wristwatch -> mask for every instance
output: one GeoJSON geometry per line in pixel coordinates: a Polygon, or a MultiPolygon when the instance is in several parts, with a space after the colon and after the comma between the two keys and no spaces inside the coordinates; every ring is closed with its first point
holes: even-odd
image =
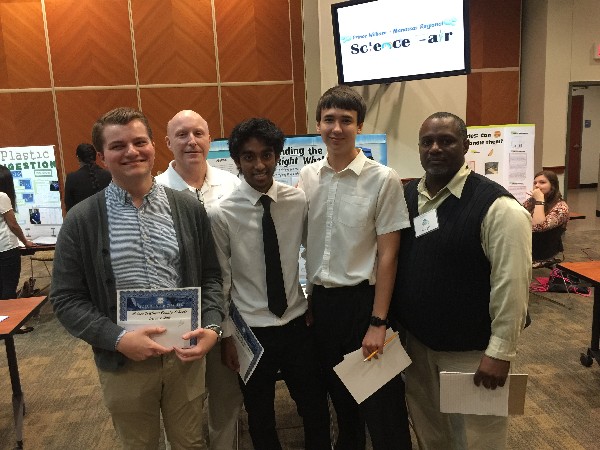
{"type": "Polygon", "coordinates": [[[536,205],[545,205],[545,201],[541,201],[537,200],[533,203],[536,205]]]}
{"type": "Polygon", "coordinates": [[[210,324],[206,326],[205,325],[204,329],[208,329],[213,331],[217,333],[217,342],[219,342],[221,341],[223,332],[221,327],[218,325],[214,324],[210,324]]]}
{"type": "Polygon", "coordinates": [[[382,326],[386,326],[389,324],[388,323],[387,319],[382,319],[376,316],[371,316],[370,321],[370,325],[373,326],[377,327],[382,326]]]}

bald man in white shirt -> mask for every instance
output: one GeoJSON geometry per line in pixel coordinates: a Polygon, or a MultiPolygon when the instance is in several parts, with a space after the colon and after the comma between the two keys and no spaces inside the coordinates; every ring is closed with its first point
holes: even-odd
{"type": "MultiPolygon", "coordinates": [[[[173,152],[174,158],[166,171],[154,178],[157,182],[176,190],[186,192],[196,197],[207,210],[215,206],[221,198],[233,191],[240,183],[239,178],[231,173],[211,166],[207,160],[210,144],[210,135],[208,125],[201,115],[191,110],[181,110],[167,123],[167,135],[165,139],[168,147],[173,152]]],[[[214,450],[233,450],[236,431],[236,424],[243,401],[236,374],[221,363],[221,346],[219,341],[206,357],[206,387],[208,406],[209,449],[214,450]]]]}

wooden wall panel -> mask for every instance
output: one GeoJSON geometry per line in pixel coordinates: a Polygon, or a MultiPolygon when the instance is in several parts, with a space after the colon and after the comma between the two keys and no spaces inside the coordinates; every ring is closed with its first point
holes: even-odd
{"type": "Polygon", "coordinates": [[[0,1],[0,89],[37,88],[50,88],[50,79],[47,52],[44,33],[41,4],[32,2],[12,2],[0,1]]]}
{"type": "Polygon", "coordinates": [[[211,6],[209,1],[187,0],[133,0],[132,6],[136,48],[140,84],[152,84],[199,83],[213,82],[217,80],[211,6]]]}
{"type": "Polygon", "coordinates": [[[72,0],[46,0],[46,6],[49,40],[51,49],[55,86],[88,86],[135,85],[132,47],[127,2],[119,0],[87,1],[72,0]]]}
{"type": "Polygon", "coordinates": [[[467,76],[467,125],[498,125],[518,122],[519,100],[519,85],[521,10],[521,0],[473,0],[469,2],[470,14],[471,61],[472,73],[467,76]]]}
{"type": "Polygon", "coordinates": [[[470,12],[471,54],[471,64],[473,69],[490,68],[519,67],[520,58],[521,0],[470,0],[469,5],[470,12]]]}
{"type": "Polygon", "coordinates": [[[66,172],[78,169],[78,163],[75,157],[75,149],[78,144],[84,142],[91,143],[91,130],[95,121],[105,113],[117,107],[127,106],[137,108],[137,99],[135,90],[97,90],[65,91],[57,92],[56,96],[59,122],[61,131],[63,154],[66,172]]]}
{"type": "Polygon", "coordinates": [[[246,86],[224,87],[222,91],[225,135],[228,136],[234,126],[243,120],[254,117],[264,117],[270,119],[286,134],[295,134],[293,98],[293,87],[289,85],[274,85],[270,86],[246,86]]]}
{"type": "Polygon", "coordinates": [[[467,80],[468,99],[467,106],[467,125],[490,125],[513,124],[518,123],[519,72],[486,72],[470,74],[467,80]]]}
{"type": "Polygon", "coordinates": [[[0,147],[13,146],[44,145],[58,145],[57,134],[51,92],[23,92],[21,93],[14,93],[0,94],[0,147]]]}
{"type": "Polygon", "coordinates": [[[292,55],[293,78],[294,82],[294,97],[296,125],[295,134],[307,134],[306,119],[306,97],[305,76],[304,53],[302,12],[302,0],[290,0],[291,15],[292,55]]]}
{"type": "Polygon", "coordinates": [[[141,94],[143,111],[147,116],[153,130],[156,153],[156,157],[154,165],[154,172],[166,170],[168,163],[173,159],[173,155],[166,145],[165,139],[167,122],[178,112],[184,109],[191,109],[200,114],[207,121],[212,138],[220,138],[220,123],[218,95],[217,87],[185,87],[183,88],[142,89],[141,94]]]}
{"type": "Polygon", "coordinates": [[[291,80],[292,74],[289,9],[288,1],[256,0],[215,0],[215,4],[221,78],[221,82],[236,82],[291,80]]]}
{"type": "Polygon", "coordinates": [[[164,143],[167,121],[179,110],[189,108],[197,111],[208,120],[212,138],[226,137],[236,123],[250,116],[269,116],[288,134],[306,133],[306,104],[302,18],[302,0],[214,0],[214,16],[210,0],[104,0],[100,1],[56,0],[0,0],[0,90],[5,89],[0,95],[0,146],[56,144],[60,177],[78,167],[74,152],[76,145],[91,140],[91,126],[98,117],[116,106],[141,107],[152,124],[157,151],[156,170],[164,170],[171,156],[164,143]],[[30,88],[42,90],[35,93],[22,90],[30,88]],[[46,12],[44,24],[43,4],[46,12]]]}

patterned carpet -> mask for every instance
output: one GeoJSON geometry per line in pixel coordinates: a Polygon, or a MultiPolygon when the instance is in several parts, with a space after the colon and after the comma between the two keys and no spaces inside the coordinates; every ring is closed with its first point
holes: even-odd
{"type": "MultiPolygon", "coordinates": [[[[589,346],[591,319],[592,299],[569,294],[531,294],[530,308],[533,324],[523,332],[518,359],[513,366],[514,372],[529,374],[525,415],[513,417],[510,422],[509,449],[599,449],[600,433],[600,366],[585,368],[579,363],[579,354],[589,346]]],[[[119,447],[109,416],[102,403],[97,376],[90,348],[84,343],[69,336],[56,321],[49,306],[45,304],[39,319],[31,321],[36,330],[28,335],[18,335],[15,339],[27,409],[24,425],[25,449],[115,449],[119,447]]],[[[278,383],[277,403],[278,427],[283,447],[290,450],[303,448],[301,423],[283,383],[278,383]]],[[[0,363],[0,450],[12,449],[14,445],[14,429],[6,357],[1,355],[0,363]]],[[[600,258],[600,231],[566,232],[565,239],[565,260],[572,261],[600,258]]],[[[252,449],[244,417],[242,417],[240,449],[252,449]]],[[[547,268],[536,272],[541,276],[548,273],[547,268]]],[[[28,260],[24,269],[30,270],[28,260]]]]}

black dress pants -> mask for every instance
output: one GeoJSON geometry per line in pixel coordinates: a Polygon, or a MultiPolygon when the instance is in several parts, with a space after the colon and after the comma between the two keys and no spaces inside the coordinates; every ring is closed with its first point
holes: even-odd
{"type": "Polygon", "coordinates": [[[18,248],[0,252],[0,300],[9,299],[15,299],[21,270],[21,256],[18,248]]]}
{"type": "Polygon", "coordinates": [[[365,446],[365,421],[368,428],[374,450],[410,450],[412,447],[408,422],[408,416],[404,393],[404,383],[399,375],[391,380],[379,390],[359,405],[357,403],[332,368],[343,360],[344,355],[360,348],[368,327],[374,300],[374,288],[365,281],[357,286],[334,288],[325,288],[315,284],[312,295],[315,335],[321,363],[327,382],[327,387],[336,411],[338,426],[338,439],[336,443],[336,450],[363,450],[365,446]]]}
{"type": "Polygon", "coordinates": [[[260,450],[278,450],[282,448],[277,435],[274,405],[275,391],[275,383],[280,371],[304,424],[305,448],[309,450],[331,450],[328,403],[326,389],[320,374],[315,349],[312,329],[306,326],[304,316],[303,315],[283,326],[266,327],[252,327],[253,332],[264,347],[264,353],[246,385],[240,380],[240,384],[248,417],[250,435],[255,449],[260,450]]]}

